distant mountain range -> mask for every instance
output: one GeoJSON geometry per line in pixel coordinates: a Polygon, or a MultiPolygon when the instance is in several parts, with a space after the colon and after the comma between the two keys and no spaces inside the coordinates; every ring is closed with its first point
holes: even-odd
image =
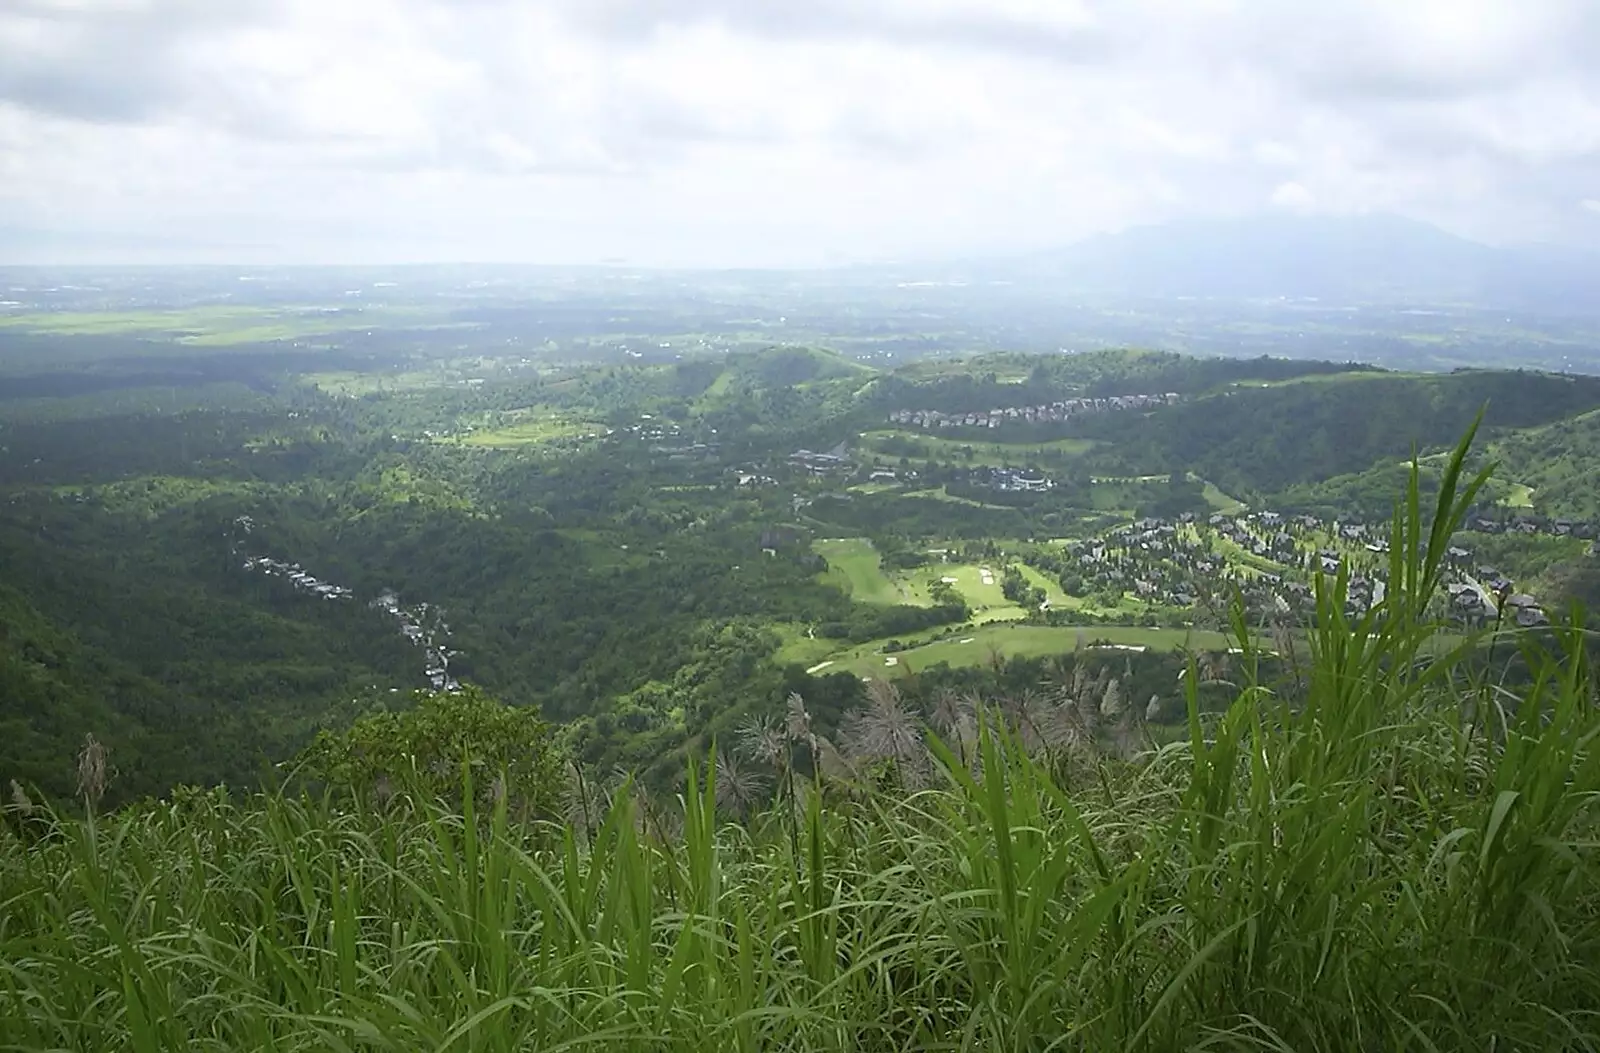
{"type": "Polygon", "coordinates": [[[1578,314],[1600,313],[1600,252],[1543,245],[1497,247],[1466,240],[1424,223],[1392,216],[1316,217],[1263,215],[1234,219],[1185,220],[1097,236],[1065,248],[953,268],[970,280],[1001,280],[1073,291],[1141,297],[1310,298],[1348,303],[1409,301],[1527,309],[1578,314]]]}

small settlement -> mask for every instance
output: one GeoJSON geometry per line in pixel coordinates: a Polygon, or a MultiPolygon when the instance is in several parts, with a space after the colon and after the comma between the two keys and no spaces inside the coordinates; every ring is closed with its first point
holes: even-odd
{"type": "MultiPolygon", "coordinates": [[[[1129,592],[1152,603],[1181,608],[1193,605],[1200,594],[1215,593],[1219,582],[1230,590],[1236,586],[1255,611],[1308,614],[1315,606],[1313,582],[1316,575],[1347,575],[1346,613],[1357,616],[1384,600],[1389,547],[1380,528],[1359,522],[1326,521],[1312,515],[1285,516],[1268,510],[1233,515],[1215,514],[1202,520],[1188,514],[1175,521],[1147,518],[1115,529],[1098,538],[1070,542],[1064,547],[1087,591],[1106,587],[1129,592]]],[[[1445,587],[1451,614],[1466,625],[1480,626],[1505,618],[1524,628],[1545,625],[1549,620],[1539,601],[1494,567],[1474,564],[1472,549],[1453,544],[1444,553],[1445,587]]],[[[1567,535],[1593,538],[1597,532],[1593,523],[1563,524],[1567,535]]]]}
{"type": "Polygon", "coordinates": [[[1179,393],[1164,393],[1075,398],[1031,406],[998,408],[986,411],[947,413],[936,410],[900,410],[888,414],[888,421],[897,425],[933,430],[967,427],[994,429],[1008,423],[1041,423],[1060,422],[1085,414],[1151,409],[1176,404],[1180,399],[1179,393]]]}

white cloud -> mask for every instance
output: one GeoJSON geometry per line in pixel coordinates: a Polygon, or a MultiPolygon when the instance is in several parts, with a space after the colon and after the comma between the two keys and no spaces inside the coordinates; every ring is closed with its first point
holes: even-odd
{"type": "Polygon", "coordinates": [[[1395,210],[1489,239],[1562,236],[1571,207],[1600,180],[1600,74],[1586,57],[1600,50],[1600,10],[1583,0],[1349,0],[1309,6],[1266,0],[1004,0],[538,0],[242,0],[223,5],[195,0],[14,0],[0,15],[0,259],[52,253],[50,232],[165,237],[168,256],[312,259],[454,258],[776,264],[1044,246],[1117,226],[1194,213],[1279,207],[1332,212],[1395,210]]]}
{"type": "Polygon", "coordinates": [[[1272,193],[1271,204],[1297,212],[1310,212],[1316,204],[1316,197],[1300,183],[1291,181],[1280,184],[1272,193]]]}

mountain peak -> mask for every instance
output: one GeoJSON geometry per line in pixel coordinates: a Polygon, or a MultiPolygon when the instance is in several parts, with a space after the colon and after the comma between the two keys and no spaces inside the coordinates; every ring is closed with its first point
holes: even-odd
{"type": "Polygon", "coordinates": [[[1382,213],[1336,216],[1270,212],[1231,217],[1189,218],[1099,235],[1063,249],[1033,254],[1003,265],[1008,277],[1067,286],[1077,291],[1146,297],[1305,298],[1349,303],[1396,300],[1469,303],[1582,310],[1600,278],[1600,263],[1594,256],[1542,246],[1502,249],[1468,240],[1418,220],[1382,213]]]}

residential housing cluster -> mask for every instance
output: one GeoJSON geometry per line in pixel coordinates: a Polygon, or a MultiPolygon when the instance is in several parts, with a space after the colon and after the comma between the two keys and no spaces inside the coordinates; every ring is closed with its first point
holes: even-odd
{"type": "MultiPolygon", "coordinates": [[[[353,590],[323,581],[305,571],[300,564],[264,556],[244,555],[242,569],[247,572],[260,573],[270,577],[280,577],[289,581],[296,590],[318,596],[326,600],[348,600],[354,598],[353,590]]],[[[250,515],[241,515],[232,520],[236,532],[230,545],[230,552],[236,559],[241,555],[242,541],[238,535],[251,536],[257,524],[250,515]]]]}
{"type": "Polygon", "coordinates": [[[1465,525],[1469,531],[1485,533],[1515,533],[1533,535],[1541,534],[1560,537],[1572,537],[1589,540],[1600,538],[1600,525],[1591,522],[1562,517],[1550,517],[1520,512],[1507,515],[1497,515],[1492,512],[1482,512],[1468,516],[1465,525]]]}
{"type": "MultiPolygon", "coordinates": [[[[439,608],[426,603],[409,607],[402,605],[394,593],[386,591],[368,605],[397,621],[400,634],[425,652],[424,675],[435,691],[459,691],[460,684],[449,672],[450,659],[461,653],[448,648],[449,628],[439,608]]],[[[264,556],[246,556],[242,562],[244,571],[285,578],[299,591],[322,597],[327,600],[352,600],[355,594],[352,589],[322,581],[306,572],[299,564],[264,556]]],[[[241,539],[236,534],[252,535],[257,525],[251,516],[241,515],[233,523],[236,533],[230,548],[235,557],[241,556],[241,539]]]]}
{"type": "Polygon", "coordinates": [[[1009,467],[979,467],[971,470],[970,478],[975,485],[986,486],[1005,492],[1046,492],[1054,488],[1054,482],[1040,473],[1021,468],[1009,467]]]}
{"type": "Polygon", "coordinates": [[[440,609],[427,603],[422,603],[411,607],[403,606],[394,593],[386,591],[369,605],[399,622],[400,633],[414,645],[422,648],[426,657],[425,676],[436,691],[459,691],[459,684],[449,673],[449,659],[461,653],[448,648],[449,628],[440,609]]]}
{"type": "Polygon", "coordinates": [[[842,442],[829,451],[817,452],[806,449],[796,450],[789,458],[790,464],[812,475],[826,475],[841,471],[850,467],[847,444],[842,442]]]}
{"type": "Polygon", "coordinates": [[[348,600],[354,597],[353,590],[322,581],[309,574],[298,564],[262,556],[251,556],[244,560],[242,569],[275,577],[284,577],[298,590],[319,596],[326,600],[348,600]]]}
{"type": "MultiPolygon", "coordinates": [[[[1109,532],[1103,536],[1067,545],[1065,555],[1087,591],[1109,587],[1167,607],[1189,607],[1219,583],[1239,590],[1253,610],[1307,616],[1315,606],[1313,580],[1319,574],[1332,576],[1344,571],[1347,576],[1346,614],[1359,615],[1384,601],[1387,585],[1384,573],[1389,547],[1379,528],[1357,522],[1326,521],[1311,515],[1288,516],[1266,511],[1212,515],[1206,520],[1187,514],[1174,521],[1147,517],[1109,532]],[[1229,545],[1255,558],[1257,566],[1228,559],[1229,545]]],[[[1548,624],[1548,618],[1535,596],[1517,591],[1511,579],[1491,566],[1474,566],[1472,550],[1452,544],[1445,553],[1445,584],[1451,613],[1465,623],[1482,625],[1499,619],[1527,628],[1548,624]]]]}
{"type": "Polygon", "coordinates": [[[1073,398],[1032,406],[999,408],[983,411],[948,413],[936,410],[898,410],[889,414],[888,419],[893,424],[927,430],[938,430],[962,427],[997,428],[1009,423],[1062,422],[1077,416],[1096,413],[1151,409],[1176,404],[1180,399],[1179,393],[1139,394],[1100,397],[1073,398]]]}

